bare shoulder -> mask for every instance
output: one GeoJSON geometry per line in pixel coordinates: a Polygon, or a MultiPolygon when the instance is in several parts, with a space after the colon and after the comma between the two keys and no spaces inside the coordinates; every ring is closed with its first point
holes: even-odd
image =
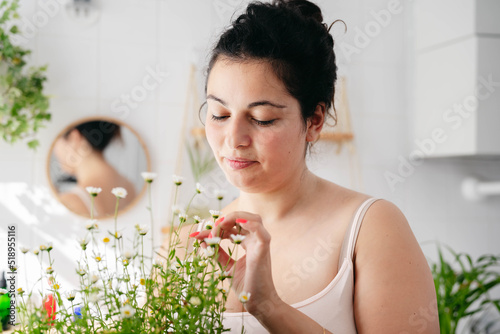
{"type": "Polygon", "coordinates": [[[378,200],[371,205],[364,218],[355,249],[355,303],[354,307],[356,323],[359,333],[398,333],[402,332],[417,333],[439,333],[435,290],[432,277],[428,263],[403,213],[393,203],[383,200],[378,200]]]}

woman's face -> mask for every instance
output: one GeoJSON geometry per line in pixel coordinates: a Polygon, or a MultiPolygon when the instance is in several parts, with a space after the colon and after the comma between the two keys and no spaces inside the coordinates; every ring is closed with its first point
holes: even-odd
{"type": "Polygon", "coordinates": [[[206,135],[216,159],[231,183],[242,191],[249,192],[272,192],[287,184],[292,178],[299,177],[306,167],[304,157],[306,138],[299,102],[288,93],[284,85],[274,74],[269,64],[263,61],[236,62],[223,58],[217,61],[210,72],[207,84],[207,98],[206,135]]]}

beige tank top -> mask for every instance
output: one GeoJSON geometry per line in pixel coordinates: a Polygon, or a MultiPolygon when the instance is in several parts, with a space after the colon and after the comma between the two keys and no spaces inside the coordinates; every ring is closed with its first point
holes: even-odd
{"type": "MultiPolygon", "coordinates": [[[[370,205],[378,199],[371,198],[362,203],[356,212],[345,234],[340,254],[338,272],[332,281],[321,291],[315,295],[303,301],[290,305],[305,314],[332,333],[353,334],[357,334],[353,311],[354,281],[354,266],[353,261],[354,249],[363,218],[370,205]]],[[[269,333],[258,320],[247,312],[237,312],[235,313],[223,313],[223,322],[224,328],[230,329],[229,333],[241,333],[242,319],[245,327],[246,333],[251,334],[269,333]]]]}

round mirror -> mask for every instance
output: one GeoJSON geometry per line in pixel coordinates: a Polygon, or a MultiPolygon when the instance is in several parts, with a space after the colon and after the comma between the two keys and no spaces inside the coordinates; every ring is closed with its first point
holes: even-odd
{"type": "Polygon", "coordinates": [[[112,188],[120,187],[125,188],[127,192],[126,198],[120,199],[118,209],[120,213],[134,205],[145,191],[145,183],[141,176],[141,172],[150,171],[150,161],[147,149],[139,135],[131,128],[122,122],[111,118],[101,117],[93,117],[84,119],[71,124],[64,129],[56,138],[51,146],[48,157],[48,172],[49,182],[59,201],[75,214],[90,218],[92,209],[94,218],[108,218],[115,214],[116,198],[111,192],[112,188]],[[95,187],[103,189],[94,200],[93,206],[87,187],[95,187]]]}

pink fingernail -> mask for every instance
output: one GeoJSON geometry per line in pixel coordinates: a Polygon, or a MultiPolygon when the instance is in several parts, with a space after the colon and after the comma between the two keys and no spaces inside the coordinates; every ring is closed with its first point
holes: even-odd
{"type": "Polygon", "coordinates": [[[210,232],[208,236],[208,238],[212,238],[212,232],[210,232]]]}
{"type": "Polygon", "coordinates": [[[236,219],[235,222],[238,223],[247,223],[247,220],[245,219],[236,219]]]}
{"type": "Polygon", "coordinates": [[[215,227],[219,224],[224,221],[224,217],[221,217],[217,219],[214,225],[215,225],[215,227]]]}
{"type": "Polygon", "coordinates": [[[193,237],[197,236],[200,232],[194,232],[190,234],[189,237],[193,237]]]}

